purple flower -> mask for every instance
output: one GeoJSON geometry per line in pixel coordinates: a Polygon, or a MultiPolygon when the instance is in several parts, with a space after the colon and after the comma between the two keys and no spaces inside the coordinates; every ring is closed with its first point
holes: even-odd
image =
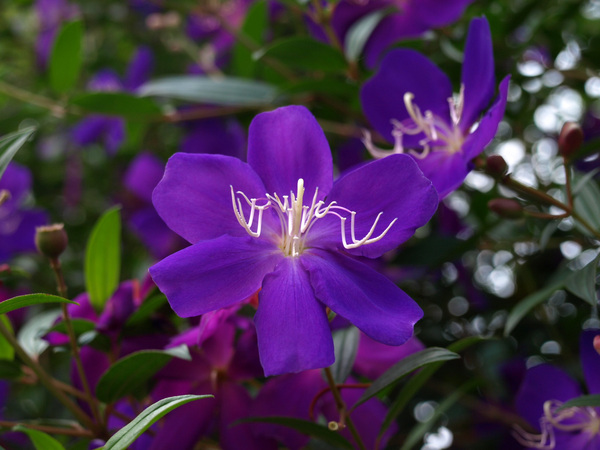
{"type": "MultiPolygon", "coordinates": [[[[516,398],[517,411],[540,433],[533,434],[517,427],[516,438],[524,447],[543,449],[600,449],[600,407],[574,407],[558,410],[565,401],[584,395],[577,382],[562,370],[547,364],[542,364],[528,370],[516,398]]],[[[590,394],[600,394],[600,356],[593,347],[594,336],[600,335],[600,329],[589,329],[582,332],[580,338],[580,354],[584,377],[590,394]]]]}
{"type": "Polygon", "coordinates": [[[383,161],[375,161],[349,172],[333,183],[331,153],[325,136],[315,119],[303,106],[289,106],[256,116],[249,128],[248,163],[222,155],[176,154],[168,162],[164,177],[152,194],[155,207],[168,226],[193,244],[150,268],[151,275],[177,314],[183,317],[195,316],[240,302],[260,289],[258,310],[255,317],[261,363],[267,376],[327,366],[334,362],[333,344],[327,319],[326,306],[354,324],[375,340],[392,345],[401,345],[412,335],[414,323],[422,317],[422,310],[391,281],[350,256],[377,257],[410,238],[416,229],[427,222],[437,207],[436,192],[409,156],[395,155],[383,161]]]}
{"type": "MultiPolygon", "coordinates": [[[[474,0],[341,0],[335,7],[331,20],[331,24],[339,40],[343,43],[347,36],[348,31],[358,22],[367,15],[375,12],[389,9],[393,11],[381,20],[367,41],[364,51],[367,66],[372,68],[378,63],[385,51],[393,44],[401,40],[415,38],[420,36],[430,29],[447,25],[457,20],[462,15],[464,8],[474,0]]],[[[327,40],[323,31],[315,25],[310,28],[313,34],[322,39],[327,40]]]]}
{"type": "Polygon", "coordinates": [[[246,159],[246,139],[245,132],[237,121],[232,118],[212,118],[208,119],[196,120],[186,123],[187,133],[180,143],[180,151],[187,153],[199,153],[220,154],[233,156],[245,161],[246,159]]]}
{"type": "MultiPolygon", "coordinates": [[[[416,51],[405,49],[394,50],[386,56],[378,73],[363,86],[361,98],[365,114],[375,129],[394,145],[393,153],[409,153],[416,159],[425,176],[430,178],[442,199],[460,186],[472,167],[470,161],[482,152],[484,148],[493,138],[505,110],[509,76],[500,83],[500,93],[491,107],[487,111],[495,90],[494,63],[489,25],[485,18],[478,18],[471,21],[465,49],[461,87],[458,97],[453,97],[451,83],[444,73],[428,59],[416,51]]],[[[382,157],[389,153],[374,146],[370,139],[370,135],[366,133],[365,144],[374,157],[382,157]]]]}
{"type": "Polygon", "coordinates": [[[31,188],[31,175],[28,169],[13,162],[9,164],[0,180],[0,191],[7,191],[9,196],[4,202],[0,202],[0,263],[8,261],[13,255],[23,252],[35,251],[34,235],[36,227],[47,224],[47,214],[40,210],[24,208],[22,205],[31,188]]]}

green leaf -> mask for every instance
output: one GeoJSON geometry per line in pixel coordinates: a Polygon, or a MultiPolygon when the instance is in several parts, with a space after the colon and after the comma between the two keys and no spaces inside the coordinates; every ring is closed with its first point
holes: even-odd
{"type": "MultiPolygon", "coordinates": [[[[388,428],[403,410],[408,403],[433,374],[443,365],[445,361],[430,364],[417,373],[408,380],[394,400],[389,409],[379,431],[378,440],[382,438],[388,428]]],[[[450,345],[447,349],[453,352],[459,352],[469,347],[486,339],[478,336],[472,336],[460,340],[450,345]]]]}
{"type": "MultiPolygon", "coordinates": [[[[0,335],[0,360],[5,360],[12,361],[14,358],[14,348],[4,337],[0,335]]],[[[11,322],[5,314],[0,315],[0,320],[8,331],[14,336],[14,333],[11,322]]]]}
{"type": "Polygon", "coordinates": [[[208,398],[213,398],[213,395],[183,395],[181,396],[170,397],[160,400],[147,408],[132,421],[112,436],[106,443],[102,450],[126,450],[143,432],[173,409],[192,401],[208,398]]]}
{"type": "Polygon", "coordinates": [[[113,207],[104,213],[94,226],[87,244],[85,258],[85,274],[86,288],[92,306],[98,311],[102,311],[105,304],[117,288],[119,280],[121,251],[120,246],[121,222],[119,207],[113,207]]]}
{"type": "Polygon", "coordinates": [[[591,304],[594,308],[598,302],[596,291],[596,277],[598,262],[600,258],[600,254],[581,269],[576,271],[567,278],[565,286],[568,291],[591,304]]]}
{"type": "Polygon", "coordinates": [[[128,355],[115,362],[102,376],[97,385],[96,392],[98,400],[108,403],[114,402],[125,396],[134,392],[152,377],[155,373],[161,369],[174,357],[188,360],[192,359],[186,345],[167,350],[143,350],[128,355]]]}
{"type": "Polygon", "coordinates": [[[79,95],[71,100],[71,104],[76,105],[90,112],[119,116],[127,118],[133,121],[148,120],[162,115],[162,110],[154,101],[148,98],[139,97],[122,92],[94,92],[79,95]]]}
{"type": "Polygon", "coordinates": [[[347,58],[351,61],[357,61],[373,31],[385,17],[395,10],[394,8],[387,8],[383,9],[377,10],[363,17],[352,25],[349,29],[346,35],[345,52],[347,58]]]}
{"type": "Polygon", "coordinates": [[[187,101],[213,104],[218,105],[251,106],[257,106],[272,105],[277,95],[277,89],[273,86],[262,82],[232,77],[211,78],[206,76],[192,75],[182,75],[150,81],[141,87],[139,91],[141,95],[158,96],[187,101]]]}
{"type": "Polygon", "coordinates": [[[408,356],[397,363],[389,369],[375,381],[366,390],[357,402],[351,407],[354,409],[361,404],[373,397],[386,388],[392,385],[404,376],[425,365],[437,362],[450,360],[460,358],[458,354],[443,348],[435,347],[431,347],[408,356]]]}
{"type": "Polygon", "coordinates": [[[36,450],[65,450],[65,447],[61,443],[51,436],[41,431],[28,428],[22,425],[16,425],[12,430],[22,432],[28,435],[34,446],[36,450]]]}
{"type": "Polygon", "coordinates": [[[248,417],[250,418],[245,418],[235,423],[234,426],[241,423],[253,422],[270,423],[285,426],[293,429],[303,434],[316,438],[336,447],[337,448],[353,449],[352,445],[342,436],[337,432],[331,430],[324,426],[313,422],[300,419],[285,417],[248,417]]]}
{"type": "Polygon", "coordinates": [[[594,394],[590,395],[585,395],[571,399],[561,405],[557,410],[558,411],[573,407],[596,407],[600,406],[600,394],[594,394]]]}
{"type": "Polygon", "coordinates": [[[4,360],[0,360],[0,379],[13,380],[17,380],[23,373],[21,368],[21,364],[14,361],[4,360]]]}
{"type": "Polygon", "coordinates": [[[50,84],[53,90],[59,93],[63,93],[73,88],[79,77],[83,58],[82,44],[84,31],[82,21],[76,21],[64,24],[57,36],[53,46],[49,62],[49,74],[50,84]]]}
{"type": "Polygon", "coordinates": [[[447,410],[469,390],[474,388],[476,385],[476,380],[469,381],[456,390],[445,399],[436,407],[434,412],[430,419],[413,427],[400,450],[408,450],[412,448],[421,441],[426,434],[436,422],[438,418],[444,414],[447,410]]]}
{"type": "MultiPolygon", "coordinates": [[[[251,4],[247,11],[244,23],[239,31],[242,34],[248,39],[259,45],[263,43],[265,31],[268,29],[268,9],[266,1],[262,0],[258,0],[251,4]]],[[[256,62],[252,57],[252,52],[248,47],[237,40],[233,48],[232,55],[232,73],[238,76],[246,78],[252,78],[256,71],[257,66],[256,62]]]]}
{"type": "Polygon", "coordinates": [[[354,364],[356,357],[360,335],[359,330],[354,326],[338,330],[333,333],[333,337],[335,354],[335,361],[330,369],[336,383],[343,383],[350,373],[354,364]]]}
{"type": "Polygon", "coordinates": [[[34,133],[35,129],[34,127],[30,127],[8,134],[0,138],[0,180],[8,165],[16,153],[30,137],[34,133]]]}
{"type": "Polygon", "coordinates": [[[15,297],[0,302],[0,314],[4,314],[11,311],[30,306],[49,303],[60,303],[79,304],[75,302],[59,296],[42,293],[36,293],[32,294],[28,294],[15,297]]]}
{"type": "Polygon", "coordinates": [[[49,344],[46,340],[42,338],[54,324],[57,319],[61,314],[60,310],[50,310],[37,313],[22,326],[18,333],[17,338],[20,344],[29,355],[36,358],[45,351],[49,344]]]}
{"type": "Polygon", "coordinates": [[[258,60],[267,57],[276,59],[288,66],[309,71],[324,71],[343,72],[347,67],[347,63],[344,57],[339,51],[324,43],[308,37],[300,36],[277,40],[267,47],[258,51],[253,54],[253,59],[258,60]]]}
{"type": "MultiPolygon", "coordinates": [[[[582,218],[596,230],[600,230],[600,202],[597,201],[600,197],[600,190],[594,179],[589,179],[582,184],[578,182],[577,188],[578,192],[574,197],[574,209],[578,214],[582,218]]],[[[577,220],[575,220],[576,229],[589,236],[593,236],[594,235],[577,220]]]]}

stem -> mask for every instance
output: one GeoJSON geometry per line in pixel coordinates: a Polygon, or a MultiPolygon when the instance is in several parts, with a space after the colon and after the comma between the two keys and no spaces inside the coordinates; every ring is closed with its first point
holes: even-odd
{"type": "Polygon", "coordinates": [[[12,428],[18,425],[31,429],[38,430],[46,433],[53,434],[59,434],[78,437],[93,438],[94,436],[89,430],[72,428],[71,429],[67,428],[58,427],[42,425],[38,425],[29,423],[0,420],[0,427],[12,428]]]}
{"type": "MultiPolygon", "coordinates": [[[[90,407],[94,419],[103,427],[101,418],[95,401],[90,388],[80,355],[78,344],[67,306],[63,303],[61,306],[63,318],[69,338],[70,344],[78,374],[85,394],[85,398],[90,407]]],[[[58,294],[64,298],[67,298],[67,287],[64,278],[60,262],[58,258],[50,258],[50,264],[56,276],[58,287],[58,294]]]]}
{"type": "MultiPolygon", "coordinates": [[[[314,421],[314,409],[318,400],[325,394],[331,390],[331,387],[328,386],[320,390],[315,396],[311,402],[309,406],[309,417],[314,421]]],[[[364,389],[369,387],[372,383],[357,383],[353,384],[337,384],[337,389],[350,388],[362,388],[364,389]]]]}
{"type": "Polygon", "coordinates": [[[7,83],[0,81],[0,92],[10,97],[50,110],[53,115],[60,118],[64,117],[69,112],[78,112],[77,108],[67,108],[61,104],[56,102],[49,98],[37,95],[7,83]]]}
{"type": "Polygon", "coordinates": [[[92,430],[95,436],[103,436],[102,432],[99,428],[83,410],[62,392],[55,384],[55,380],[49,375],[48,375],[40,364],[29,356],[26,351],[22,348],[12,333],[8,330],[4,324],[0,320],[0,333],[9,343],[14,349],[18,357],[29,367],[33,370],[39,380],[48,390],[54,396],[72,413],[77,420],[88,428],[92,430]]]}
{"type": "Polygon", "coordinates": [[[338,424],[347,426],[357,445],[360,450],[367,450],[359,435],[350,417],[347,413],[347,409],[345,403],[342,398],[339,390],[329,367],[326,367],[324,371],[337,407],[340,415],[340,420],[338,424]]]}
{"type": "Polygon", "coordinates": [[[563,156],[563,160],[565,171],[565,185],[567,196],[568,205],[572,208],[574,203],[573,200],[572,188],[571,183],[571,172],[568,163],[567,158],[563,156]]]}

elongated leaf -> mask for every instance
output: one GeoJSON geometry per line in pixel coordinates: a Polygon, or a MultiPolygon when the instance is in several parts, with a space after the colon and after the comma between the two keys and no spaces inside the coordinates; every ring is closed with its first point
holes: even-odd
{"type": "Polygon", "coordinates": [[[8,134],[0,138],[0,177],[1,179],[9,163],[17,152],[35,131],[35,127],[29,127],[22,130],[8,134]]]}
{"type": "Polygon", "coordinates": [[[107,403],[111,403],[125,396],[134,392],[154,375],[159,370],[163,368],[174,356],[183,359],[191,359],[186,345],[167,350],[144,350],[133,353],[117,361],[103,374],[98,383],[96,390],[97,398],[102,401],[107,403]]]}
{"type": "MultiPolygon", "coordinates": [[[[598,231],[600,230],[600,202],[597,201],[600,197],[600,190],[595,180],[591,179],[584,183],[578,185],[578,192],[574,199],[574,210],[593,228],[598,231]]],[[[592,236],[594,235],[576,219],[575,223],[578,230],[587,235],[592,236]]]]}
{"type": "Polygon", "coordinates": [[[358,406],[376,395],[381,391],[395,383],[404,376],[425,365],[437,362],[460,358],[458,354],[443,348],[435,347],[431,347],[408,356],[389,369],[382,375],[365,391],[361,397],[352,407],[353,410],[358,406]]]}
{"type": "MultiPolygon", "coordinates": [[[[14,358],[14,349],[13,347],[4,336],[0,335],[0,360],[5,360],[12,361],[14,358]]],[[[6,329],[14,336],[14,333],[11,322],[5,314],[0,315],[0,320],[3,324],[6,329]]]]}
{"type": "MultiPolygon", "coordinates": [[[[265,31],[268,29],[268,8],[265,0],[259,0],[252,3],[248,9],[244,22],[239,32],[258,46],[263,44],[265,31]]],[[[252,78],[255,73],[257,64],[253,58],[251,50],[237,39],[232,52],[232,73],[238,76],[246,78],[252,78]]]]}
{"type": "Polygon", "coordinates": [[[52,326],[56,320],[61,314],[60,310],[51,310],[38,313],[25,323],[18,332],[17,339],[25,351],[31,356],[37,358],[50,344],[42,338],[52,326]]]}
{"type": "Polygon", "coordinates": [[[596,291],[596,277],[598,262],[600,258],[600,254],[590,262],[583,268],[575,272],[567,278],[565,286],[568,291],[591,304],[592,306],[596,306],[598,302],[596,291]]]}
{"type": "Polygon", "coordinates": [[[49,303],[64,303],[77,304],[77,303],[59,296],[42,293],[36,293],[32,294],[28,294],[15,297],[0,302],[0,314],[4,314],[11,311],[30,306],[49,303]]]}
{"type": "Polygon", "coordinates": [[[50,58],[49,67],[49,72],[50,84],[53,90],[59,93],[65,92],[73,88],[79,77],[83,58],[82,44],[84,31],[82,22],[78,21],[74,21],[66,24],[62,27],[55,40],[50,58]]]}
{"type": "Polygon", "coordinates": [[[177,76],[150,81],[141,87],[139,91],[142,95],[164,97],[192,102],[208,103],[218,105],[255,106],[270,105],[274,101],[278,90],[273,86],[262,82],[233,77],[213,78],[202,76],[188,75],[190,76],[177,76]]]}
{"type": "Polygon", "coordinates": [[[165,294],[159,294],[149,298],[143,302],[137,310],[131,315],[127,321],[125,326],[127,327],[141,323],[148,319],[151,314],[164,305],[168,303],[165,294]]]}
{"type": "Polygon", "coordinates": [[[363,17],[352,25],[346,35],[345,53],[347,58],[351,61],[357,61],[361,54],[366,44],[372,33],[379,23],[389,14],[394,10],[390,8],[383,9],[377,10],[363,17]]]}
{"type": "Polygon", "coordinates": [[[89,295],[90,302],[97,311],[102,311],[105,304],[117,288],[119,280],[121,251],[120,246],[121,222],[119,211],[120,207],[114,207],[105,212],[96,223],[92,231],[86,247],[85,264],[85,273],[86,289],[89,295]]]}
{"type": "Polygon", "coordinates": [[[331,430],[324,426],[313,422],[300,419],[285,417],[251,417],[240,420],[235,424],[250,422],[270,423],[280,425],[291,428],[303,434],[316,438],[334,446],[336,448],[352,449],[353,448],[349,441],[348,441],[338,433],[331,430]]]}
{"type": "MultiPolygon", "coordinates": [[[[403,410],[408,403],[433,374],[443,365],[445,361],[433,363],[424,368],[409,379],[396,397],[391,405],[381,426],[378,438],[379,440],[383,436],[388,428],[403,410]]],[[[459,352],[469,347],[486,339],[478,336],[472,336],[460,340],[450,345],[447,349],[453,352],[459,352]]]]}
{"type": "Polygon", "coordinates": [[[13,430],[22,432],[28,435],[34,446],[36,450],[65,450],[65,447],[61,443],[51,436],[41,431],[28,428],[22,425],[18,425],[14,427],[13,426],[13,430]]]}
{"type": "Polygon", "coordinates": [[[600,394],[595,394],[591,395],[585,395],[569,400],[561,405],[557,410],[558,411],[573,407],[596,407],[600,406],[600,394]]]}
{"type": "Polygon", "coordinates": [[[326,44],[308,37],[300,36],[277,40],[269,46],[254,53],[252,58],[259,60],[265,57],[270,57],[278,60],[288,66],[311,71],[334,71],[342,72],[346,69],[347,65],[345,58],[341,53],[332,47],[326,44]]]}
{"type": "Polygon", "coordinates": [[[336,330],[333,334],[335,357],[335,363],[330,367],[334,380],[338,383],[343,383],[350,373],[354,364],[356,357],[360,335],[359,330],[355,327],[349,327],[344,329],[336,330]]]}
{"type": "Polygon", "coordinates": [[[400,450],[408,450],[412,448],[422,440],[424,435],[427,433],[436,422],[438,418],[448,410],[458,400],[469,390],[476,386],[475,380],[469,381],[471,382],[466,383],[456,390],[437,406],[433,414],[429,420],[419,424],[412,429],[400,450]]]}
{"type": "Polygon", "coordinates": [[[147,408],[132,421],[116,433],[108,440],[103,448],[105,450],[125,450],[147,429],[153,424],[159,420],[169,412],[178,407],[193,401],[213,397],[212,395],[181,395],[183,396],[168,397],[157,402],[147,408]]]}
{"type": "Polygon", "coordinates": [[[71,103],[81,107],[90,112],[120,116],[133,120],[146,120],[160,116],[162,112],[159,106],[152,100],[148,98],[137,97],[123,92],[95,92],[80,95],[72,99],[71,103]]]}

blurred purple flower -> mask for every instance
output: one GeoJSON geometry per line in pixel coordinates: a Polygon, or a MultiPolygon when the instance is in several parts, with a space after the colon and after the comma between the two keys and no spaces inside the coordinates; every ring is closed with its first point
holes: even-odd
{"type": "MultiPolygon", "coordinates": [[[[378,73],[365,84],[360,94],[365,114],[375,129],[387,140],[394,143],[393,153],[407,153],[414,157],[425,176],[431,179],[441,199],[460,186],[472,167],[471,160],[482,152],[486,145],[493,139],[506,106],[509,77],[504,78],[499,87],[500,94],[489,108],[495,89],[493,52],[489,25],[485,17],[471,20],[465,51],[460,92],[458,98],[453,97],[450,80],[428,59],[416,51],[405,49],[394,50],[386,56],[378,73]],[[482,113],[486,114],[479,120],[482,113]]],[[[391,153],[374,146],[367,132],[364,143],[375,158],[379,158],[391,153]]]]}
{"type": "Polygon", "coordinates": [[[258,310],[255,317],[261,360],[266,376],[328,366],[335,360],[325,305],[349,320],[374,339],[392,345],[400,345],[412,336],[414,324],[423,314],[415,302],[389,280],[350,255],[377,257],[410,238],[416,229],[427,222],[437,207],[436,192],[408,155],[395,155],[383,161],[375,161],[347,173],[333,184],[331,153],[324,133],[313,116],[304,107],[290,106],[257,115],[249,127],[248,164],[235,158],[217,155],[176,154],[168,162],[164,177],[152,194],[155,207],[169,227],[193,244],[150,268],[151,275],[177,314],[183,317],[195,316],[240,302],[260,289],[258,310]],[[352,232],[347,231],[347,219],[352,232]]]}
{"type": "MultiPolygon", "coordinates": [[[[540,434],[533,434],[517,427],[514,436],[523,445],[528,448],[547,449],[600,449],[600,407],[572,407],[558,410],[564,402],[583,395],[580,384],[559,368],[546,364],[542,364],[529,369],[526,374],[516,398],[516,406],[519,414],[538,430],[540,434]]],[[[580,338],[580,355],[583,371],[589,394],[600,394],[600,356],[593,347],[594,336],[600,335],[600,329],[587,329],[582,332],[580,338]]]]}
{"type": "Polygon", "coordinates": [[[180,151],[187,153],[196,153],[219,154],[232,156],[244,161],[246,160],[246,136],[244,131],[238,122],[232,118],[211,118],[206,119],[190,121],[185,124],[185,127],[188,131],[180,144],[180,151]]]}
{"type": "Polygon", "coordinates": [[[45,69],[49,59],[56,35],[63,22],[74,19],[80,14],[79,7],[64,0],[36,0],[35,7],[39,25],[39,33],[36,42],[36,47],[37,63],[40,68],[45,69]]]}
{"type": "MultiPolygon", "coordinates": [[[[474,0],[341,0],[335,7],[331,20],[331,24],[339,40],[343,45],[350,29],[366,16],[379,11],[392,10],[378,24],[365,44],[364,52],[366,65],[370,68],[375,67],[387,49],[393,44],[399,41],[418,37],[431,29],[447,25],[459,19],[465,9],[474,0]]],[[[312,22],[310,28],[314,36],[326,41],[326,36],[323,30],[312,22]]]]}
{"type": "MultiPolygon", "coordinates": [[[[71,131],[71,137],[74,143],[82,147],[98,142],[102,144],[110,155],[114,155],[121,146],[125,138],[125,121],[121,117],[92,114],[78,122],[71,131]]],[[[147,80],[153,68],[154,60],[151,51],[145,47],[139,47],[128,66],[125,76],[123,80],[113,71],[106,69],[99,72],[88,83],[87,90],[95,92],[107,92],[126,91],[133,92],[147,80]]]]}
{"type": "Polygon", "coordinates": [[[19,253],[36,251],[34,240],[36,227],[47,224],[48,220],[46,213],[38,209],[29,209],[23,206],[25,200],[31,189],[32,182],[30,173],[28,169],[13,162],[9,164],[0,180],[0,191],[8,191],[9,197],[0,204],[0,263],[8,261],[13,256],[19,253]]]}

